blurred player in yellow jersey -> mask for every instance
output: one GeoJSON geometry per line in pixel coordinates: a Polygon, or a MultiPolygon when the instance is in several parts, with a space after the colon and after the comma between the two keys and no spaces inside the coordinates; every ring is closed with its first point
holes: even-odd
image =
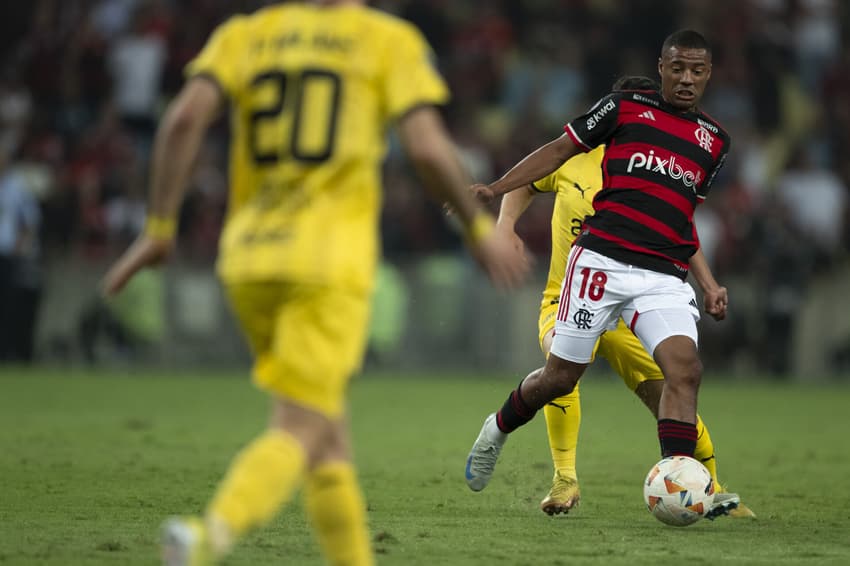
{"type": "MultiPolygon", "coordinates": [[[[578,154],[550,175],[523,189],[504,194],[497,226],[516,238],[515,224],[537,193],[556,193],[551,223],[552,247],[549,273],[541,304],[538,326],[541,350],[547,355],[552,341],[560,293],[570,248],[580,231],[585,217],[594,213],[592,199],[602,187],[601,163],[605,147],[601,146],[592,151],[578,154]]],[[[551,490],[541,502],[541,509],[549,515],[566,513],[579,502],[580,494],[576,468],[576,452],[581,416],[578,384],[573,392],[543,407],[555,471],[551,490]]],[[[597,343],[597,354],[602,356],[622,378],[626,386],[635,393],[656,417],[664,376],[658,366],[621,318],[616,329],[603,334],[597,343]]],[[[717,486],[721,490],[717,477],[714,449],[708,430],[697,415],[698,438],[695,455],[709,470],[717,486]]],[[[613,90],[656,90],[659,86],[647,77],[624,77],[616,82],[613,90]]],[[[745,505],[741,505],[728,513],[733,516],[755,516],[745,505]]]]}
{"type": "Polygon", "coordinates": [[[268,521],[302,487],[305,510],[329,564],[359,566],[374,564],[364,504],[352,462],[345,393],[350,376],[358,370],[363,356],[370,299],[379,251],[380,172],[387,126],[395,125],[405,149],[438,202],[450,201],[463,225],[469,249],[497,286],[515,286],[529,268],[522,254],[468,192],[469,178],[459,163],[435,106],[447,101],[448,89],[432,64],[430,47],[412,25],[354,0],[279,4],[246,16],[233,17],[216,30],[198,57],[187,66],[187,83],[165,113],[154,144],[148,219],[144,232],[107,273],[103,283],[106,294],[116,293],[140,268],[162,262],[173,247],[176,217],[190,171],[207,128],[229,104],[232,128],[229,209],[220,244],[218,273],[255,357],[253,381],[274,399],[268,429],[248,444],[234,460],[202,517],[170,519],[163,530],[163,559],[169,565],[204,564],[219,560],[245,532],[268,521]]]}

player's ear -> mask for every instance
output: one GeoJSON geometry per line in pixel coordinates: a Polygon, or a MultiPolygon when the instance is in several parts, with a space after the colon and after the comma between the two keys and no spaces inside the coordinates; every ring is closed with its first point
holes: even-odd
{"type": "Polygon", "coordinates": [[[663,63],[663,59],[664,58],[660,57],[658,59],[657,68],[659,76],[659,77],[663,77],[662,71],[663,63]]]}

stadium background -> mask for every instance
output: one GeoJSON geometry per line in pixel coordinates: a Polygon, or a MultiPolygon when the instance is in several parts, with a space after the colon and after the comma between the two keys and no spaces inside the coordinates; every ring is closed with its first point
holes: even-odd
{"type": "MultiPolygon", "coordinates": [[[[697,217],[703,246],[719,280],[730,288],[731,316],[723,324],[701,321],[701,345],[708,370],[743,376],[766,374],[802,379],[850,373],[850,167],[850,3],[836,0],[628,0],[537,0],[488,2],[425,0],[373,2],[416,23],[428,37],[455,96],[445,115],[476,180],[491,181],[532,149],[560,134],[563,123],[605,93],[620,74],[654,75],[659,46],[669,31],[688,26],[703,31],[714,45],[714,70],[703,107],[732,132],[732,155],[697,217]]],[[[226,198],[226,124],[223,120],[206,142],[181,216],[179,249],[169,267],[138,279],[123,297],[108,306],[97,299],[96,284],[109,261],[132,240],[143,224],[148,156],[157,118],[181,84],[181,69],[202,46],[210,31],[230,13],[255,9],[262,2],[218,0],[36,0],[6,3],[0,21],[0,192],[12,185],[25,188],[0,214],[0,264],[3,296],[0,347],[4,361],[60,367],[205,366],[245,367],[246,351],[228,313],[211,269],[226,198]],[[37,207],[42,215],[11,213],[17,206],[22,212],[37,207]]],[[[536,341],[537,304],[548,264],[550,199],[540,196],[521,223],[522,234],[538,259],[535,279],[517,294],[499,294],[478,274],[438,207],[426,200],[395,144],[386,160],[386,204],[383,215],[385,264],[378,293],[368,367],[415,370],[461,369],[523,371],[540,362],[536,341]]]]}

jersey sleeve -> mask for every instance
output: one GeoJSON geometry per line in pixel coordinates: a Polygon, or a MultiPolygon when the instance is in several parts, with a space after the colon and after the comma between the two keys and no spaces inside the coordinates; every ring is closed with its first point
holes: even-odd
{"type": "Polygon", "coordinates": [[[725,163],[729,150],[731,142],[730,138],[726,138],[721,152],[710,171],[708,173],[704,182],[700,187],[696,195],[699,203],[705,200],[718,173],[725,163]]]}
{"type": "Polygon", "coordinates": [[[229,98],[234,98],[239,88],[239,74],[242,66],[240,61],[244,48],[249,42],[248,34],[246,30],[247,19],[243,16],[234,16],[216,28],[202,50],[185,68],[184,73],[187,79],[198,76],[204,76],[214,80],[229,98]]]}
{"type": "Polygon", "coordinates": [[[557,190],[556,178],[558,173],[561,169],[559,169],[554,172],[539,180],[533,182],[531,185],[534,190],[541,193],[548,192],[556,192],[557,190]]]}
{"type": "Polygon", "coordinates": [[[449,90],[434,64],[435,58],[433,52],[420,32],[411,26],[404,26],[394,38],[388,50],[383,83],[383,91],[386,113],[391,118],[397,118],[418,106],[434,104],[438,105],[445,104],[449,98],[449,90]]]}
{"type": "Polygon", "coordinates": [[[576,145],[585,151],[589,151],[598,146],[609,142],[617,127],[620,103],[622,97],[621,93],[611,93],[597,102],[588,112],[576,118],[565,125],[564,129],[576,145]]]}

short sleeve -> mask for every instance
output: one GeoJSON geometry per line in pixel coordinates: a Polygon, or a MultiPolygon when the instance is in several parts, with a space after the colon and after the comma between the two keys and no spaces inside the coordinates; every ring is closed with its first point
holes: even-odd
{"type": "Polygon", "coordinates": [[[557,188],[556,180],[559,169],[543,178],[532,183],[531,185],[534,190],[541,193],[556,192],[557,188]]]}
{"type": "Polygon", "coordinates": [[[230,19],[216,28],[204,47],[197,57],[188,63],[184,71],[186,77],[206,76],[214,80],[223,90],[228,97],[233,98],[239,87],[240,59],[242,55],[244,46],[248,43],[247,30],[247,19],[243,16],[237,16],[230,19]]]}
{"type": "Polygon", "coordinates": [[[576,118],[563,128],[576,145],[585,151],[589,151],[598,146],[609,142],[617,127],[621,97],[621,93],[611,93],[597,102],[588,112],[576,118]]]}
{"type": "Polygon", "coordinates": [[[444,80],[435,67],[435,57],[430,47],[419,31],[411,26],[403,26],[394,38],[388,50],[383,83],[383,91],[387,115],[392,118],[396,118],[421,105],[444,104],[449,100],[449,91],[444,80]]]}

